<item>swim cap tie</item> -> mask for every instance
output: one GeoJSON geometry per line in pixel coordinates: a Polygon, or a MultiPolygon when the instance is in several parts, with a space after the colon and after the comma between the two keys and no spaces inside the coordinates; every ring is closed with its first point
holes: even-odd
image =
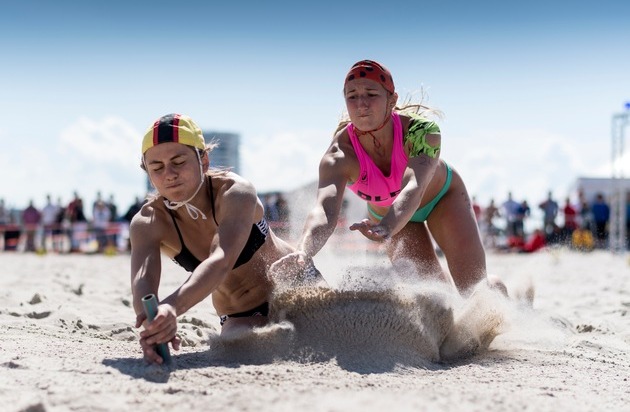
{"type": "Polygon", "coordinates": [[[185,205],[187,211],[189,215],[193,220],[197,220],[200,214],[203,220],[207,219],[206,215],[198,208],[188,202],[194,198],[197,194],[203,185],[205,181],[202,165],[201,159],[198,151],[195,150],[198,158],[201,180],[197,188],[191,197],[184,201],[179,202],[175,202],[165,199],[164,203],[167,208],[171,210],[176,210],[185,205]]]}
{"type": "Polygon", "coordinates": [[[198,208],[188,202],[194,198],[202,186],[203,186],[204,180],[203,178],[197,189],[191,197],[185,201],[179,202],[173,202],[166,199],[163,201],[166,207],[171,210],[176,210],[185,205],[187,211],[189,215],[193,220],[197,220],[200,214],[203,220],[207,219],[206,215],[198,208]]]}
{"type": "Polygon", "coordinates": [[[363,131],[354,126],[355,134],[359,137],[363,135],[370,135],[373,140],[373,144],[378,153],[382,155],[384,149],[381,149],[382,144],[376,137],[373,133],[382,129],[388,122],[391,116],[386,115],[385,119],[380,126],[374,129],[367,131],[363,131]]]}

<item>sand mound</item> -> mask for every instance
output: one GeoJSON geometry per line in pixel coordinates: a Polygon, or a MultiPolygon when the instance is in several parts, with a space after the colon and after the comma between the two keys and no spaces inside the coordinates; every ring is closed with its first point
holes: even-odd
{"type": "Polygon", "coordinates": [[[505,315],[502,311],[499,293],[480,287],[470,299],[463,300],[445,285],[416,281],[412,284],[408,277],[394,275],[378,276],[364,268],[356,267],[348,271],[338,288],[314,287],[279,287],[271,302],[271,324],[228,339],[212,333],[209,337],[211,362],[223,364],[233,362],[258,364],[281,359],[302,362],[321,362],[334,361],[344,369],[361,372],[382,372],[407,367],[435,368],[437,362],[456,360],[477,354],[487,349],[493,339],[505,329],[505,315]]]}

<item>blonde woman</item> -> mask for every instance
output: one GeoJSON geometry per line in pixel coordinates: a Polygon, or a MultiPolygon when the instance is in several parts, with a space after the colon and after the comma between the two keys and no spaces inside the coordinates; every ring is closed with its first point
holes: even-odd
{"type": "MultiPolygon", "coordinates": [[[[403,258],[413,263],[419,275],[426,278],[437,278],[455,285],[461,293],[466,294],[478,283],[487,280],[485,255],[470,199],[462,178],[452,166],[440,158],[441,137],[439,126],[434,122],[416,113],[421,106],[414,106],[412,110],[399,109],[392,75],[384,66],[374,61],[362,60],[353,65],[345,77],[343,92],[350,121],[341,124],[320,163],[317,201],[307,218],[296,252],[277,262],[277,267],[287,270],[307,264],[320,250],[334,231],[339,215],[345,190],[349,189],[366,202],[369,218],[350,226],[350,230],[358,231],[373,241],[386,241],[386,248],[392,263],[403,258]],[[436,255],[432,240],[433,238],[446,257],[449,272],[443,271],[436,255]]],[[[505,287],[497,278],[490,282],[505,292],[505,287]]]]}

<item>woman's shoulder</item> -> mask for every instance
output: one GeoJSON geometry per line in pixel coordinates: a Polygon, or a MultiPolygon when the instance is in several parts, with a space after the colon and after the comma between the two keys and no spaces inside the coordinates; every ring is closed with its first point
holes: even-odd
{"type": "Polygon", "coordinates": [[[420,129],[426,130],[428,134],[439,134],[440,130],[439,126],[436,122],[421,114],[416,113],[412,112],[398,112],[403,128],[406,132],[410,132],[412,133],[420,129]]]}
{"type": "Polygon", "coordinates": [[[228,195],[237,195],[242,196],[251,195],[256,196],[256,189],[252,182],[238,174],[231,171],[224,171],[226,172],[216,175],[211,175],[213,191],[216,192],[218,198],[228,195]]]}
{"type": "Polygon", "coordinates": [[[353,146],[347,131],[344,127],[343,129],[336,132],[330,144],[321,160],[321,165],[341,165],[353,160],[354,158],[356,161],[356,154],[353,146]]]}
{"type": "Polygon", "coordinates": [[[337,131],[334,136],[328,149],[327,153],[332,153],[338,155],[343,155],[354,154],[354,147],[350,138],[347,128],[342,129],[337,131]]]}
{"type": "Polygon", "coordinates": [[[151,196],[148,200],[133,217],[130,223],[130,230],[144,230],[149,229],[153,230],[163,224],[168,215],[167,211],[160,196],[151,196]]]}
{"type": "Polygon", "coordinates": [[[423,153],[432,158],[439,157],[441,142],[441,132],[437,123],[418,114],[412,112],[401,115],[401,120],[403,127],[403,142],[406,152],[409,157],[416,157],[423,153]]]}
{"type": "Polygon", "coordinates": [[[319,170],[320,178],[325,175],[344,176],[349,179],[357,173],[358,167],[358,159],[346,128],[342,128],[337,130],[329,146],[319,162],[319,170]]]}
{"type": "Polygon", "coordinates": [[[226,170],[219,173],[214,173],[210,174],[210,178],[212,182],[213,187],[219,189],[236,186],[248,186],[253,184],[249,180],[238,174],[230,170],[226,170]]]}

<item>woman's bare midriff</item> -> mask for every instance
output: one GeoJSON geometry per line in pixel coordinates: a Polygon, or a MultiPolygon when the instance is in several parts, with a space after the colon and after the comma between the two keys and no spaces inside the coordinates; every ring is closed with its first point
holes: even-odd
{"type": "MultiPolygon", "coordinates": [[[[447,175],[446,164],[441,160],[435,172],[435,176],[430,182],[420,204],[417,209],[421,208],[430,202],[440,192],[444,185],[446,181],[447,175]]],[[[370,207],[378,214],[382,216],[386,214],[390,207],[375,206],[377,205],[370,204],[370,207]]]]}
{"type": "Polygon", "coordinates": [[[250,261],[236,269],[231,271],[227,278],[212,294],[213,304],[219,315],[226,315],[247,311],[269,301],[272,290],[272,284],[266,273],[272,263],[294,250],[291,247],[271,233],[264,243],[250,261]]]}

